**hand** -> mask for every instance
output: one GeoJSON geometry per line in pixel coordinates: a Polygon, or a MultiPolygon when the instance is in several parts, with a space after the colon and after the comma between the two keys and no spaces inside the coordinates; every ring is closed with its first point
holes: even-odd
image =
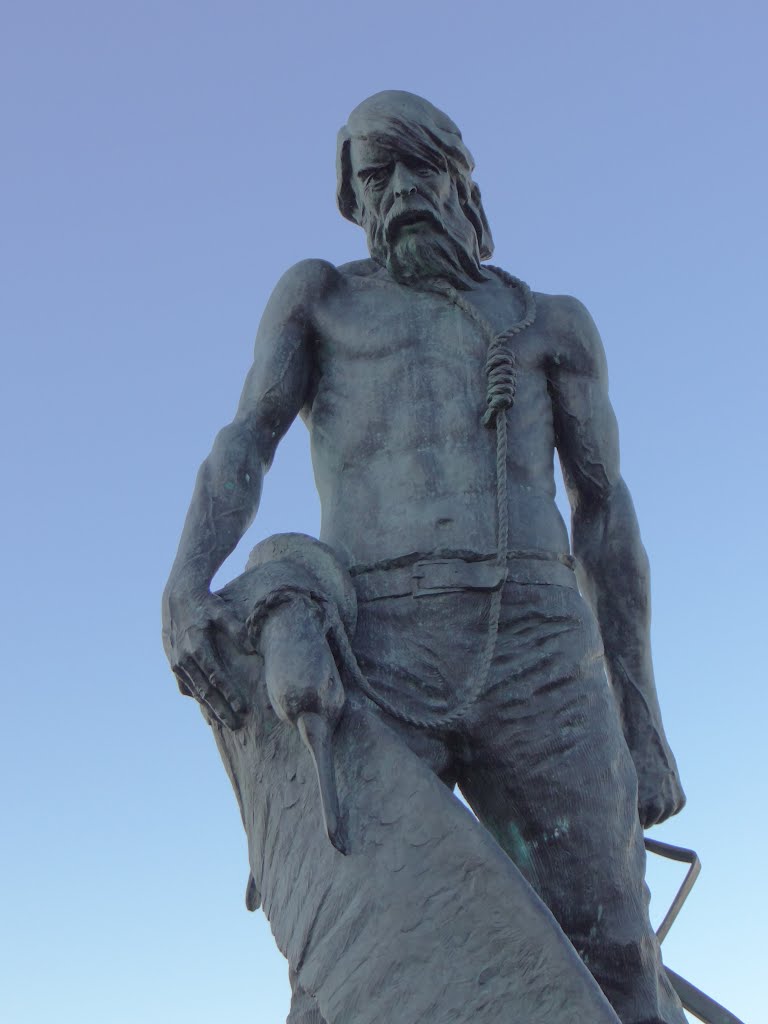
{"type": "Polygon", "coordinates": [[[662,822],[681,811],[685,805],[686,799],[676,770],[670,770],[665,766],[663,774],[657,774],[650,770],[638,771],[639,790],[638,801],[638,810],[642,827],[646,829],[662,822]]]}
{"type": "Polygon", "coordinates": [[[200,596],[166,594],[163,604],[163,644],[180,690],[185,695],[193,697],[208,709],[217,722],[232,729],[238,728],[245,705],[235,688],[231,685],[216,644],[216,635],[225,634],[240,650],[251,650],[244,626],[226,602],[216,595],[206,592],[200,596]]]}

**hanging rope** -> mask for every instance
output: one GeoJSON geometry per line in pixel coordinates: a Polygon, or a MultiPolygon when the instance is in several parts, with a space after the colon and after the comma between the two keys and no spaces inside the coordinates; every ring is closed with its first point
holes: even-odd
{"type": "Polygon", "coordinates": [[[343,663],[353,681],[365,695],[389,715],[408,724],[424,728],[445,728],[456,724],[464,715],[487,683],[496,649],[504,585],[507,573],[507,554],[509,537],[507,459],[508,450],[507,429],[507,412],[513,404],[516,392],[516,356],[511,344],[513,339],[534,322],[536,314],[535,298],[527,284],[499,268],[489,267],[507,286],[519,292],[523,305],[523,313],[520,319],[500,335],[474,305],[452,286],[436,281],[425,286],[425,290],[444,296],[479,327],[489,341],[485,370],[487,378],[486,408],[482,420],[484,426],[496,429],[496,504],[497,526],[496,562],[502,571],[500,583],[492,593],[489,611],[489,623],[482,655],[466,695],[458,705],[450,711],[422,716],[412,714],[395,705],[373,689],[361,669],[335,606],[330,601],[325,605],[329,631],[343,663]]]}

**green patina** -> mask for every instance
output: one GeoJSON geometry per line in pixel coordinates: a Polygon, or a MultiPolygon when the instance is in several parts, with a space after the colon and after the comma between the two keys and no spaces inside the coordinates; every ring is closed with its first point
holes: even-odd
{"type": "Polygon", "coordinates": [[[498,843],[511,859],[522,869],[531,865],[531,855],[529,846],[520,829],[514,822],[490,820],[486,822],[486,826],[498,843]]]}

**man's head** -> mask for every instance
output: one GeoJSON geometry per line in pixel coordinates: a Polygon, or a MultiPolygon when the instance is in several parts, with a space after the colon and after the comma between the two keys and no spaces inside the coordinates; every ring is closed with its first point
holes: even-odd
{"type": "Polygon", "coordinates": [[[439,276],[462,288],[471,280],[483,279],[479,261],[490,258],[494,246],[477,187],[470,175],[475,164],[454,122],[427,101],[408,92],[388,91],[376,94],[357,106],[339,133],[337,164],[337,202],[342,215],[365,228],[371,256],[404,285],[439,276]]]}

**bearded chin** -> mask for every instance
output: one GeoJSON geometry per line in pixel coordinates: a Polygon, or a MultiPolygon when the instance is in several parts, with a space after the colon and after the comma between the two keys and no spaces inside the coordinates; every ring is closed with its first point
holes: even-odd
{"type": "Polygon", "coordinates": [[[381,230],[368,231],[369,250],[372,258],[386,269],[397,282],[414,288],[435,279],[446,281],[458,289],[467,290],[473,281],[481,281],[485,279],[481,266],[476,236],[468,221],[466,237],[460,237],[458,231],[445,230],[430,223],[419,226],[417,230],[410,229],[399,232],[390,244],[386,241],[381,230]]]}

